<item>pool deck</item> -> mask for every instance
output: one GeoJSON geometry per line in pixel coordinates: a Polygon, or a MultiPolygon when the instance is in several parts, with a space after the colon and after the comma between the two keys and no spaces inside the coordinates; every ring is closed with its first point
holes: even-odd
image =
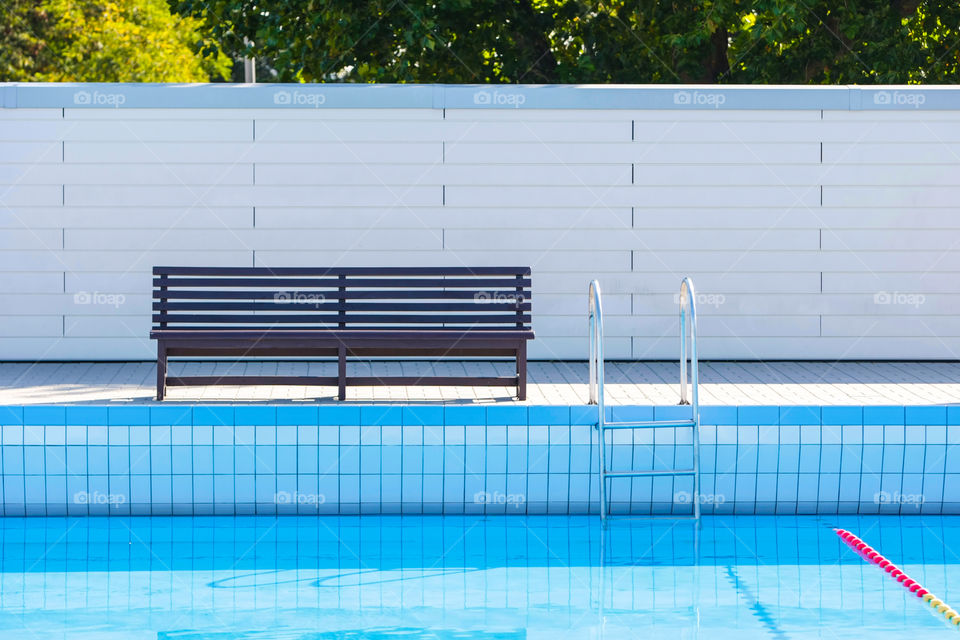
{"type": "MultiPolygon", "coordinates": [[[[781,362],[701,362],[701,403],[705,405],[960,405],[960,362],[781,362]]],[[[0,367],[0,405],[154,403],[155,365],[151,362],[1,362],[0,367]]],[[[588,370],[586,362],[553,362],[530,362],[528,400],[521,404],[509,397],[510,389],[478,387],[349,387],[347,403],[583,405],[588,401],[588,370]]],[[[608,405],[670,405],[678,403],[678,364],[674,362],[609,362],[606,369],[608,405]]],[[[279,386],[218,386],[168,389],[167,403],[336,403],[333,387],[279,386]]],[[[405,361],[350,364],[350,375],[473,375],[511,375],[512,362],[448,362],[440,364],[405,361]]],[[[335,375],[335,363],[275,362],[222,363],[187,362],[171,364],[173,375],[335,375]]]]}

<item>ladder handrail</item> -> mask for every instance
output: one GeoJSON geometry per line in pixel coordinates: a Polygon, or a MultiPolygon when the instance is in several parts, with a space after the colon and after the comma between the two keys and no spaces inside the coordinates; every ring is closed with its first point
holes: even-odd
{"type": "Polygon", "coordinates": [[[689,277],[685,277],[682,282],[679,296],[680,314],[680,360],[681,374],[680,385],[681,405],[691,404],[687,399],[687,335],[686,324],[689,324],[690,368],[690,381],[692,388],[692,399],[693,411],[696,416],[699,412],[698,395],[698,364],[695,289],[689,277]]]}
{"type": "MultiPolygon", "coordinates": [[[[696,319],[696,296],[693,284],[689,277],[685,277],[682,281],[678,298],[680,330],[680,405],[686,405],[691,407],[694,481],[693,503],[695,518],[700,520],[699,468],[699,372],[696,319]],[[689,370],[689,386],[693,388],[688,390],[688,366],[689,370]]],[[[588,299],[589,372],[589,404],[598,405],[597,422],[601,480],[599,487],[602,520],[606,519],[606,458],[604,433],[606,421],[605,415],[603,329],[602,296],[599,281],[593,280],[589,284],[588,299]]]]}

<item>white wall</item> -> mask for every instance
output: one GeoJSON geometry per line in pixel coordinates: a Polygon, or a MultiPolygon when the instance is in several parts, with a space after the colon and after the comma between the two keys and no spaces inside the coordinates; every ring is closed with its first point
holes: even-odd
{"type": "Polygon", "coordinates": [[[586,358],[586,293],[588,280],[598,277],[605,292],[607,349],[610,358],[665,359],[677,356],[675,293],[683,276],[690,275],[699,289],[703,358],[960,359],[960,109],[759,109],[605,108],[601,97],[589,108],[183,108],[24,107],[0,108],[0,359],[151,359],[149,269],[154,265],[532,265],[534,282],[535,358],[586,358]]]}

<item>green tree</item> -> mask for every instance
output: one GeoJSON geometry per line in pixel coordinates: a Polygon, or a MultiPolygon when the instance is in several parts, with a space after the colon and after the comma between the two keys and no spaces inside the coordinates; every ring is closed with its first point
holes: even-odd
{"type": "Polygon", "coordinates": [[[201,53],[200,20],[172,14],[165,0],[6,0],[0,8],[0,81],[202,82],[225,77],[231,66],[224,54],[201,53]]]}
{"type": "Polygon", "coordinates": [[[176,11],[205,20],[219,47],[234,57],[252,56],[268,63],[281,81],[427,82],[728,83],[889,83],[957,81],[960,3],[931,0],[618,0],[595,2],[580,0],[218,0],[169,0],[176,11]]]}

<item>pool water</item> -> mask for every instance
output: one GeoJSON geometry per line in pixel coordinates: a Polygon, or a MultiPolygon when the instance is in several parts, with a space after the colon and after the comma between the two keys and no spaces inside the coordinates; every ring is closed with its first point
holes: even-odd
{"type": "Polygon", "coordinates": [[[960,632],[877,568],[864,562],[832,533],[835,525],[853,531],[949,604],[960,607],[960,517],[707,517],[699,528],[687,521],[614,521],[604,530],[596,517],[363,517],[0,518],[0,638],[296,639],[305,640],[379,638],[414,640],[546,638],[852,638],[955,637],[960,632]]]}

